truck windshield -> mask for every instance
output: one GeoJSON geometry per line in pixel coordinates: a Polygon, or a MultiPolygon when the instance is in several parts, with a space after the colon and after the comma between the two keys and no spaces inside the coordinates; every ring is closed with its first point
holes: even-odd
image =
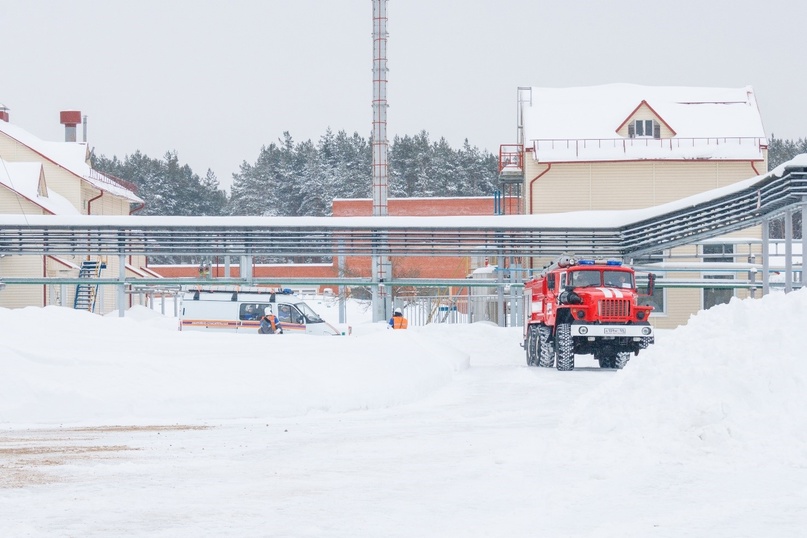
{"type": "Polygon", "coordinates": [[[324,322],[317,313],[312,310],[306,303],[296,303],[295,305],[302,313],[305,317],[308,323],[320,323],[324,322]]]}
{"type": "Polygon", "coordinates": [[[580,270],[571,272],[570,277],[572,286],[574,287],[601,286],[601,274],[599,270],[580,270]]]}
{"type": "Polygon", "coordinates": [[[624,271],[604,271],[604,277],[605,285],[608,286],[629,289],[634,289],[632,274],[624,271]]]}

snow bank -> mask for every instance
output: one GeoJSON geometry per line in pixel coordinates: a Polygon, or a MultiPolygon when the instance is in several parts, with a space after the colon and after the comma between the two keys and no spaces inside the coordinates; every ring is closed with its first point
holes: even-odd
{"type": "Polygon", "coordinates": [[[613,460],[616,453],[625,458],[680,459],[682,453],[757,458],[775,458],[801,466],[807,453],[807,437],[804,426],[807,416],[807,362],[803,356],[807,345],[807,288],[790,294],[774,293],[759,299],[733,300],[693,316],[686,325],[664,335],[658,343],[631,360],[628,366],[613,379],[575,402],[562,428],[560,450],[583,457],[601,457],[613,460]],[[577,442],[582,436],[588,439],[584,446],[577,442]]]}
{"type": "Polygon", "coordinates": [[[0,309],[0,357],[0,422],[18,425],[48,423],[108,424],[192,422],[211,420],[293,416],[317,411],[334,412],[392,406],[417,400],[449,382],[454,375],[469,366],[468,354],[443,346],[437,336],[415,331],[372,330],[358,336],[336,338],[300,335],[228,335],[176,331],[176,320],[138,309],[129,317],[101,316],[59,307],[14,309],[0,309]]]}

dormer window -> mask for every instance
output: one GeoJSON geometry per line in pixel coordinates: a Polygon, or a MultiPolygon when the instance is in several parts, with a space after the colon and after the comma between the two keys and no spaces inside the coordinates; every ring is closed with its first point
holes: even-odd
{"type": "Polygon", "coordinates": [[[653,138],[660,139],[660,124],[650,118],[645,120],[636,120],[628,126],[629,136],[631,138],[653,138]]]}

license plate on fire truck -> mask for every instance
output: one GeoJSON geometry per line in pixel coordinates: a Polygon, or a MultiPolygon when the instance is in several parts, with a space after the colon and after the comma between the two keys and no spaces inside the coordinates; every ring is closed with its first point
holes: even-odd
{"type": "Polygon", "coordinates": [[[592,338],[595,337],[628,337],[637,338],[653,336],[653,328],[648,325],[640,325],[636,324],[628,325],[609,325],[587,324],[572,324],[571,332],[573,336],[580,336],[592,338]]]}

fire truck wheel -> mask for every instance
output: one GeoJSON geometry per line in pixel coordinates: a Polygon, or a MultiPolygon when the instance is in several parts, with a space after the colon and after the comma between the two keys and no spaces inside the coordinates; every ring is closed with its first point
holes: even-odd
{"type": "Polygon", "coordinates": [[[556,335],[557,369],[561,371],[571,371],[574,367],[573,343],[570,324],[559,324],[556,329],[556,335]]]}
{"type": "Polygon", "coordinates": [[[639,345],[640,349],[646,349],[650,345],[654,343],[654,337],[650,336],[652,337],[642,337],[642,338],[639,345]]]}
{"type": "Polygon", "coordinates": [[[555,351],[551,342],[550,343],[551,333],[551,329],[546,326],[541,326],[538,330],[538,366],[540,367],[549,368],[554,366],[555,356],[555,351]]]}
{"type": "Polygon", "coordinates": [[[627,351],[622,353],[618,353],[614,360],[614,368],[619,369],[623,369],[630,359],[630,355],[627,351]]]}
{"type": "Polygon", "coordinates": [[[526,361],[528,366],[532,366],[536,365],[537,351],[536,347],[538,342],[538,331],[536,326],[530,325],[525,343],[526,361]]]}

